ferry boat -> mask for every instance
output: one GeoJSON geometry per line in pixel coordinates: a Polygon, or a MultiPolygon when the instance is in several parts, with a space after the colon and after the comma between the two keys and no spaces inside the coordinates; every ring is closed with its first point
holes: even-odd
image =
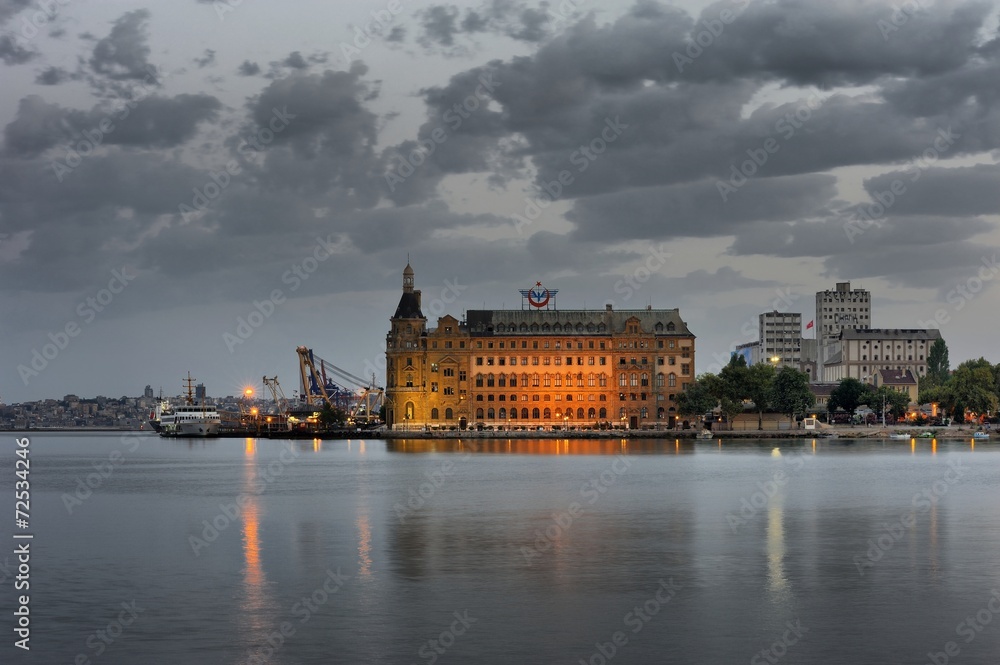
{"type": "Polygon", "coordinates": [[[987,432],[983,431],[976,431],[971,435],[975,439],[988,439],[991,435],[987,432]]]}
{"type": "Polygon", "coordinates": [[[164,403],[157,407],[159,414],[159,420],[157,430],[160,436],[167,437],[209,437],[218,436],[221,424],[221,418],[216,408],[203,403],[199,404],[195,403],[192,379],[189,372],[186,381],[187,387],[186,404],[178,406],[162,408],[164,403]]]}
{"type": "Polygon", "coordinates": [[[889,435],[889,439],[896,440],[909,440],[913,438],[911,434],[907,433],[900,432],[896,432],[889,435]]]}

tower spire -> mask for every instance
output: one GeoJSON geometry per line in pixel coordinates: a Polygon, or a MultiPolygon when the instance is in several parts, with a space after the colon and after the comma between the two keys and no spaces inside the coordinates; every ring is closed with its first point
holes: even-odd
{"type": "Polygon", "coordinates": [[[414,289],[414,272],[409,263],[409,257],[407,264],[403,271],[403,289],[404,293],[412,293],[414,289]]]}

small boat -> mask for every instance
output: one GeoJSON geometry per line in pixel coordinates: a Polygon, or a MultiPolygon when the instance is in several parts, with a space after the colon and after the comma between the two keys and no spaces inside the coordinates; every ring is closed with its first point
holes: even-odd
{"type": "Polygon", "coordinates": [[[933,433],[929,432],[924,432],[917,435],[916,434],[916,438],[934,438],[934,437],[933,433]]]}
{"type": "Polygon", "coordinates": [[[897,432],[889,435],[889,438],[895,440],[909,440],[912,438],[910,434],[901,432],[897,432]]]}
{"type": "Polygon", "coordinates": [[[990,435],[988,432],[982,431],[977,431],[972,434],[973,439],[988,439],[990,435]]]}
{"type": "Polygon", "coordinates": [[[712,439],[713,437],[711,430],[705,429],[702,429],[697,436],[698,439],[712,439]]]}

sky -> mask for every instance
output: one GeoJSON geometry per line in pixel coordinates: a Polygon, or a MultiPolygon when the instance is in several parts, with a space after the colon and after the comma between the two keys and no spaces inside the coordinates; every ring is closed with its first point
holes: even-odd
{"type": "Polygon", "coordinates": [[[322,2],[0,0],[0,401],[8,404],[51,397],[140,395],[145,386],[179,395],[187,371],[217,397],[276,375],[289,396],[298,386],[297,345],[348,371],[384,383],[384,336],[399,297],[403,267],[410,261],[429,321],[479,308],[521,308],[519,291],[540,282],[557,291],[559,308],[677,308],[696,337],[696,372],[717,371],[735,345],[755,339],[757,314],[776,309],[814,318],[815,293],[843,280],[872,292],[872,327],[940,327],[953,363],[982,356],[998,363],[1000,204],[1000,41],[996,3],[966,0],[682,2],[473,0],[442,4],[396,0],[322,2]]]}

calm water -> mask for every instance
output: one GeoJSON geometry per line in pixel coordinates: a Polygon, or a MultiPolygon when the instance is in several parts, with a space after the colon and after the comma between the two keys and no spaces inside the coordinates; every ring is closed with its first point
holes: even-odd
{"type": "MultiPolygon", "coordinates": [[[[169,440],[98,435],[31,436],[31,652],[13,648],[14,581],[8,576],[0,587],[4,663],[580,663],[931,663],[1000,663],[1000,548],[1000,446],[965,442],[725,442],[457,442],[169,440]]],[[[15,436],[2,434],[4,519],[0,560],[15,575],[13,499],[15,436]]]]}

